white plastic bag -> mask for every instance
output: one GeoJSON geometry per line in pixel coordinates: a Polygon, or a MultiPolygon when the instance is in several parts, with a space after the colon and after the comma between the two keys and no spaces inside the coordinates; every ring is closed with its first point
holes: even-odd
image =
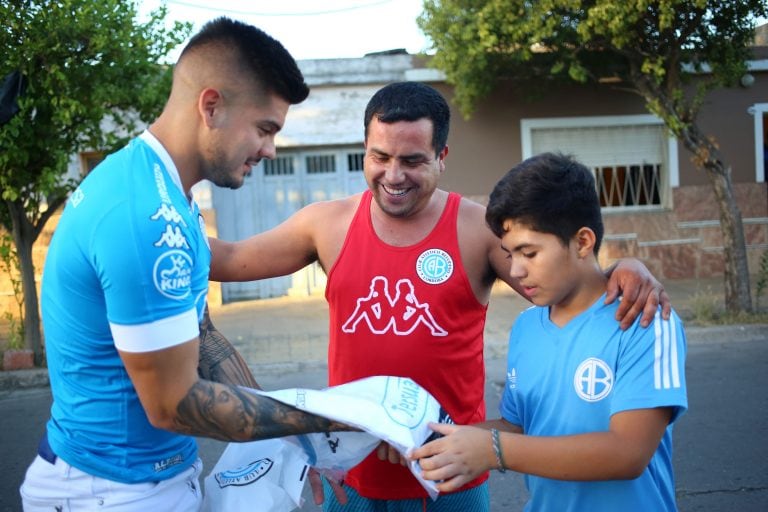
{"type": "Polygon", "coordinates": [[[245,443],[230,443],[211,472],[204,480],[205,493],[202,510],[212,512],[250,510],[290,511],[301,505],[301,495],[307,468],[302,450],[298,446],[287,443],[282,439],[270,439],[261,441],[245,443]]]}
{"type": "MultiPolygon", "coordinates": [[[[360,462],[383,440],[404,454],[424,443],[433,433],[426,424],[444,420],[439,403],[425,390],[409,378],[376,376],[321,390],[298,388],[267,392],[245,388],[251,392],[267,396],[302,410],[356,427],[362,432],[341,432],[319,433],[244,443],[230,443],[211,472],[204,480],[205,492],[203,510],[233,512],[258,509],[276,512],[290,512],[301,505],[301,495],[309,466],[313,467],[326,476],[339,481],[345,472],[360,462]]],[[[422,479],[419,464],[413,461],[410,470],[434,500],[438,493],[433,482],[422,479]]]]}

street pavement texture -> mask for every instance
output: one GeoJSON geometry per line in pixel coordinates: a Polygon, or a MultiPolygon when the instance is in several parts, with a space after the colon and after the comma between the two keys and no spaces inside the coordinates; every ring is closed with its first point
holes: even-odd
{"type": "MultiPolygon", "coordinates": [[[[712,512],[764,512],[768,510],[768,346],[768,325],[738,325],[703,327],[687,325],[688,352],[686,368],[690,409],[677,423],[674,436],[674,460],[678,505],[681,512],[707,511],[712,512]]],[[[213,308],[212,318],[219,330],[231,339],[247,360],[262,387],[268,390],[298,387],[321,388],[326,386],[327,307],[323,297],[283,298],[235,303],[213,308]]],[[[18,489],[27,466],[34,457],[37,444],[49,414],[51,400],[45,369],[20,372],[0,372],[0,470],[5,477],[0,484],[0,512],[21,510],[18,489]]],[[[488,418],[498,417],[498,406],[504,381],[506,344],[509,328],[517,314],[530,304],[512,292],[499,288],[493,292],[486,325],[486,397],[488,418]]],[[[493,472],[490,479],[491,511],[521,511],[527,496],[522,475],[493,472]]],[[[665,284],[676,309],[684,319],[689,318],[695,301],[705,300],[722,288],[721,280],[672,281],[665,284]]],[[[200,438],[200,454],[207,474],[218,459],[226,443],[200,438]]],[[[316,511],[307,485],[301,510],[316,511]]]]}

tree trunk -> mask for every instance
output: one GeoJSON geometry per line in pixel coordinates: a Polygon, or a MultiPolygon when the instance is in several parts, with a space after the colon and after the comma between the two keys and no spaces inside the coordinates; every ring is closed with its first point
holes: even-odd
{"type": "Polygon", "coordinates": [[[42,340],[40,324],[39,303],[36,283],[35,280],[35,269],[32,255],[33,241],[17,247],[19,257],[22,280],[22,285],[24,293],[24,325],[25,341],[26,347],[34,351],[35,365],[41,365],[43,360],[42,340]]]}
{"type": "Polygon", "coordinates": [[[683,143],[694,155],[694,163],[699,167],[704,169],[715,193],[719,213],[724,252],[724,290],[726,311],[733,314],[752,312],[752,306],[746,245],[741,213],[734,195],[730,168],[724,164],[716,143],[703,135],[695,124],[691,124],[681,134],[683,143]]]}
{"type": "Polygon", "coordinates": [[[7,201],[6,204],[8,208],[12,223],[12,233],[19,261],[24,299],[24,331],[26,347],[33,350],[36,364],[41,365],[43,357],[42,341],[37,289],[35,281],[35,271],[32,251],[34,243],[37,237],[37,233],[25,214],[24,205],[19,201],[7,201]]]}
{"type": "Polygon", "coordinates": [[[733,192],[730,169],[725,169],[723,173],[715,172],[707,168],[707,175],[713,187],[718,205],[724,250],[724,286],[726,311],[735,314],[752,312],[752,306],[746,245],[741,214],[733,192]]]}
{"type": "MultiPolygon", "coordinates": [[[[696,124],[697,102],[681,102],[679,98],[675,100],[675,91],[680,91],[681,84],[675,79],[663,88],[640,68],[639,63],[645,58],[634,58],[630,58],[632,82],[649,106],[649,110],[663,118],[666,125],[693,155],[692,160],[697,167],[705,171],[714,191],[718,206],[724,251],[724,290],[726,310],[730,313],[752,313],[752,306],[746,245],[741,215],[733,191],[730,167],[726,166],[714,138],[707,138],[696,124]]],[[[667,69],[677,69],[677,62],[667,63],[667,69]]]]}

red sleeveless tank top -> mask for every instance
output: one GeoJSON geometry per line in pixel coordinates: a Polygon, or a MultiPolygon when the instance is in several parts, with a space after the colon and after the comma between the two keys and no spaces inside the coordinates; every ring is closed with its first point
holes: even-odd
{"type": "MultiPolygon", "coordinates": [[[[389,246],[379,239],[373,228],[370,211],[372,196],[371,191],[364,191],[339,256],[329,273],[325,292],[330,312],[329,355],[329,383],[335,385],[374,375],[408,376],[431,393],[457,424],[470,424],[485,420],[483,338],[487,307],[477,301],[462,264],[457,235],[457,217],[461,198],[458,194],[450,193],[442,215],[432,232],[416,244],[404,247],[389,246]]],[[[375,499],[398,499],[428,497],[426,493],[407,468],[378,459],[373,453],[345,476],[345,480],[363,496],[375,499]]],[[[464,487],[472,487],[487,480],[487,473],[464,487]]]]}

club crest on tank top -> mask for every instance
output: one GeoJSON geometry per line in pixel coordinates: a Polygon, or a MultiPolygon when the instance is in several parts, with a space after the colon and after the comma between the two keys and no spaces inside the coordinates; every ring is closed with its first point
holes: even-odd
{"type": "Polygon", "coordinates": [[[419,256],[416,262],[416,272],[420,279],[429,284],[439,284],[448,280],[451,276],[453,272],[453,260],[447,252],[437,248],[433,248],[425,251],[419,256]]]}

